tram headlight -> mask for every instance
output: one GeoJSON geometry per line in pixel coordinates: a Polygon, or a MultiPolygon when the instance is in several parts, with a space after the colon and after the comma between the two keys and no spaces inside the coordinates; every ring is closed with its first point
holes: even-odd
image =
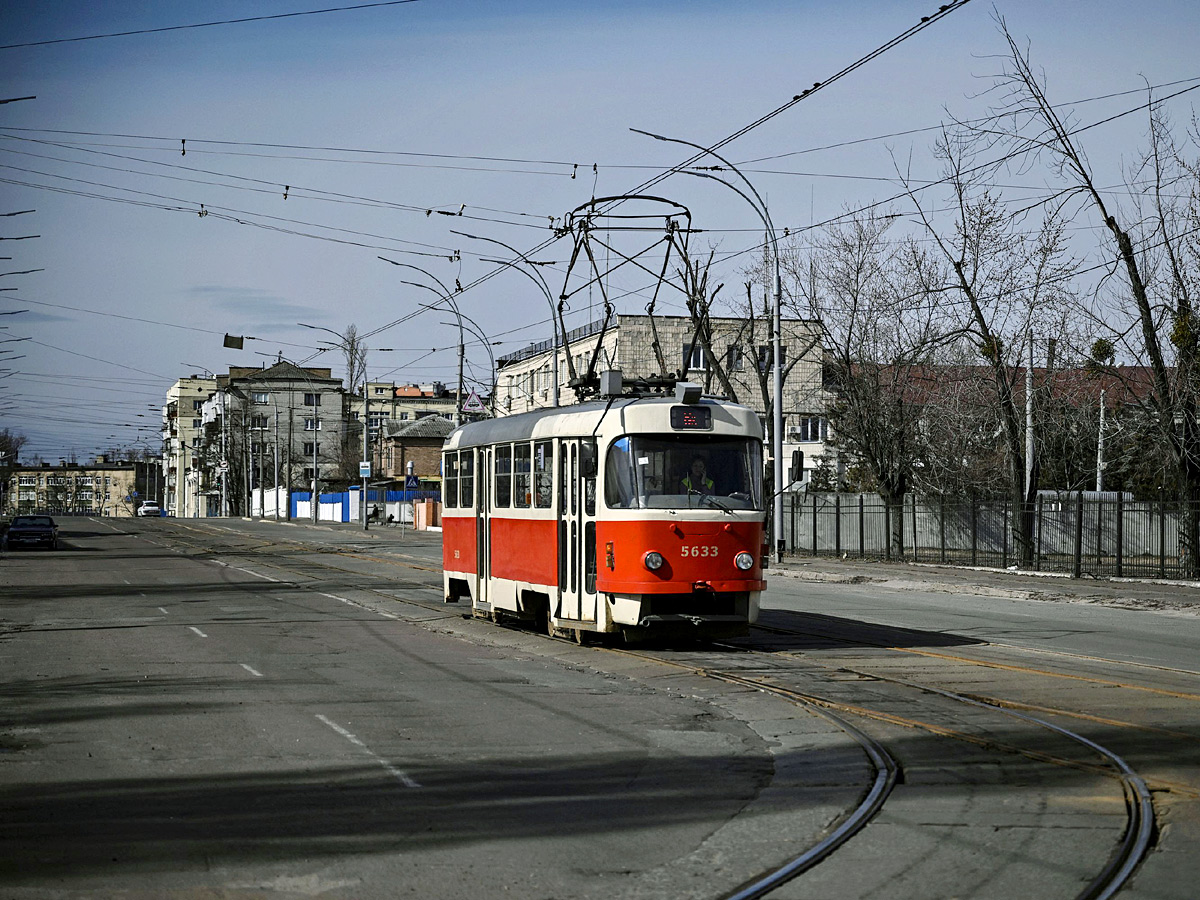
{"type": "Polygon", "coordinates": [[[752,554],[743,550],[736,555],[734,561],[737,568],[744,571],[750,570],[754,565],[754,558],[752,554]]]}
{"type": "Polygon", "coordinates": [[[643,561],[646,568],[652,571],[656,571],[662,567],[664,563],[664,559],[661,553],[650,551],[644,555],[643,561]]]}

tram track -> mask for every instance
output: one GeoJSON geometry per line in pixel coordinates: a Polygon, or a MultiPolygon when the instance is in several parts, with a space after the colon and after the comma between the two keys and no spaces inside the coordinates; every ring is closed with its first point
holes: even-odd
{"type": "MultiPolygon", "coordinates": [[[[1068,768],[1119,781],[1127,810],[1127,824],[1117,845],[1103,868],[1074,900],[1103,900],[1114,896],[1129,879],[1152,845],[1157,824],[1149,786],[1119,755],[1087,737],[1043,719],[951,691],[890,679],[891,683],[1020,720],[1058,734],[1098,755],[1105,762],[1096,764],[1037,751],[930,722],[846,702],[776,683],[773,675],[745,675],[638,651],[604,648],[610,652],[633,654],[663,664],[684,668],[695,674],[772,694],[802,706],[836,724],[864,748],[876,772],[875,783],[857,808],[847,811],[841,823],[825,838],[780,866],[772,868],[740,891],[723,896],[721,900],[747,900],[769,896],[778,886],[817,865],[858,835],[882,809],[901,770],[892,753],[868,734],[845,720],[846,715],[919,730],[940,737],[966,742],[985,749],[1023,756],[1040,763],[1068,768]],[[879,788],[881,778],[886,780],[886,789],[879,788]]],[[[730,645],[730,649],[751,653],[758,652],[730,645]]]]}
{"type": "MultiPolygon", "coordinates": [[[[755,655],[754,663],[741,671],[729,670],[690,652],[669,658],[652,652],[595,646],[589,648],[600,652],[630,654],[744,688],[768,693],[802,706],[842,730],[862,747],[874,773],[857,806],[847,810],[819,841],[789,859],[752,878],[733,892],[722,894],[722,900],[749,900],[772,895],[780,886],[833,856],[863,830],[881,812],[902,774],[902,767],[885,745],[848,720],[854,718],[877,721],[961,741],[996,752],[1022,755],[1046,765],[1064,767],[1118,781],[1127,811],[1127,825],[1102,870],[1076,895],[1077,900],[1104,900],[1113,896],[1125,885],[1154,842],[1155,816],[1150,787],[1119,755],[1087,737],[1031,714],[1072,715],[1071,711],[1036,707],[1021,701],[973,696],[839,665],[819,666],[795,653],[780,654],[734,645],[726,649],[755,655]],[[877,709],[781,683],[781,672],[797,678],[796,663],[802,660],[810,673],[815,668],[890,684],[898,688],[1007,717],[1048,730],[1100,757],[1100,761],[1073,759],[980,736],[932,722],[877,709]],[[764,671],[745,671],[756,666],[764,671]]],[[[256,547],[206,547],[199,552],[255,559],[269,568],[306,577],[331,572],[356,576],[354,588],[390,602],[396,599],[395,593],[369,586],[370,576],[350,566],[337,565],[330,557],[397,566],[425,575],[441,570],[410,561],[288,540],[302,555],[282,561],[257,559],[271,541],[256,547]]],[[[968,657],[874,644],[876,648],[906,652],[951,662],[1021,671],[1027,674],[1065,678],[1112,687],[1139,687],[1081,676],[977,660],[968,657]]],[[[1074,713],[1078,718],[1115,727],[1152,729],[1119,720],[1074,713]]],[[[1146,689],[1175,699],[1200,700],[1200,694],[1146,689]]],[[[406,598],[404,602],[444,612],[444,604],[406,598]]],[[[804,636],[807,632],[767,627],[764,631],[804,636]]],[[[1157,728],[1165,737],[1188,738],[1186,734],[1157,728]]],[[[1187,786],[1162,784],[1155,789],[1187,790],[1187,786]]],[[[818,636],[824,640],[838,640],[825,633],[818,636]]],[[[844,638],[846,644],[864,644],[844,638]]]]}

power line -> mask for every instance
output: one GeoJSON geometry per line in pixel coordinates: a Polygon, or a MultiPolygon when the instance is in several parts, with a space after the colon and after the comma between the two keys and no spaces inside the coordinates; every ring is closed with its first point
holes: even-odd
{"type": "Polygon", "coordinates": [[[67,38],[51,39],[5,45],[0,45],[0,50],[4,50],[38,46],[148,34],[253,22],[348,11],[370,8],[396,6],[415,2],[419,0],[383,0],[378,2],[331,8],[302,11],[189,24],[100,34],[67,38]]]}

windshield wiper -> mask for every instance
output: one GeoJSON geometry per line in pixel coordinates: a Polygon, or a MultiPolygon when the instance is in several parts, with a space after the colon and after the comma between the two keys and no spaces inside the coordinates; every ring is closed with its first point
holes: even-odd
{"type": "Polygon", "coordinates": [[[696,495],[707,499],[710,504],[720,509],[727,514],[732,515],[732,508],[727,506],[713,495],[689,488],[687,493],[689,497],[696,495]]]}

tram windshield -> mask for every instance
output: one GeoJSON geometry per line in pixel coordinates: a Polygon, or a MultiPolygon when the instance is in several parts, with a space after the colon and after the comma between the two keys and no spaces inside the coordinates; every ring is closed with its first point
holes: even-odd
{"type": "Polygon", "coordinates": [[[628,436],[619,438],[609,448],[605,471],[605,501],[609,508],[660,508],[746,510],[762,510],[762,489],[763,471],[761,442],[742,438],[704,438],[689,436],[628,436]]]}

